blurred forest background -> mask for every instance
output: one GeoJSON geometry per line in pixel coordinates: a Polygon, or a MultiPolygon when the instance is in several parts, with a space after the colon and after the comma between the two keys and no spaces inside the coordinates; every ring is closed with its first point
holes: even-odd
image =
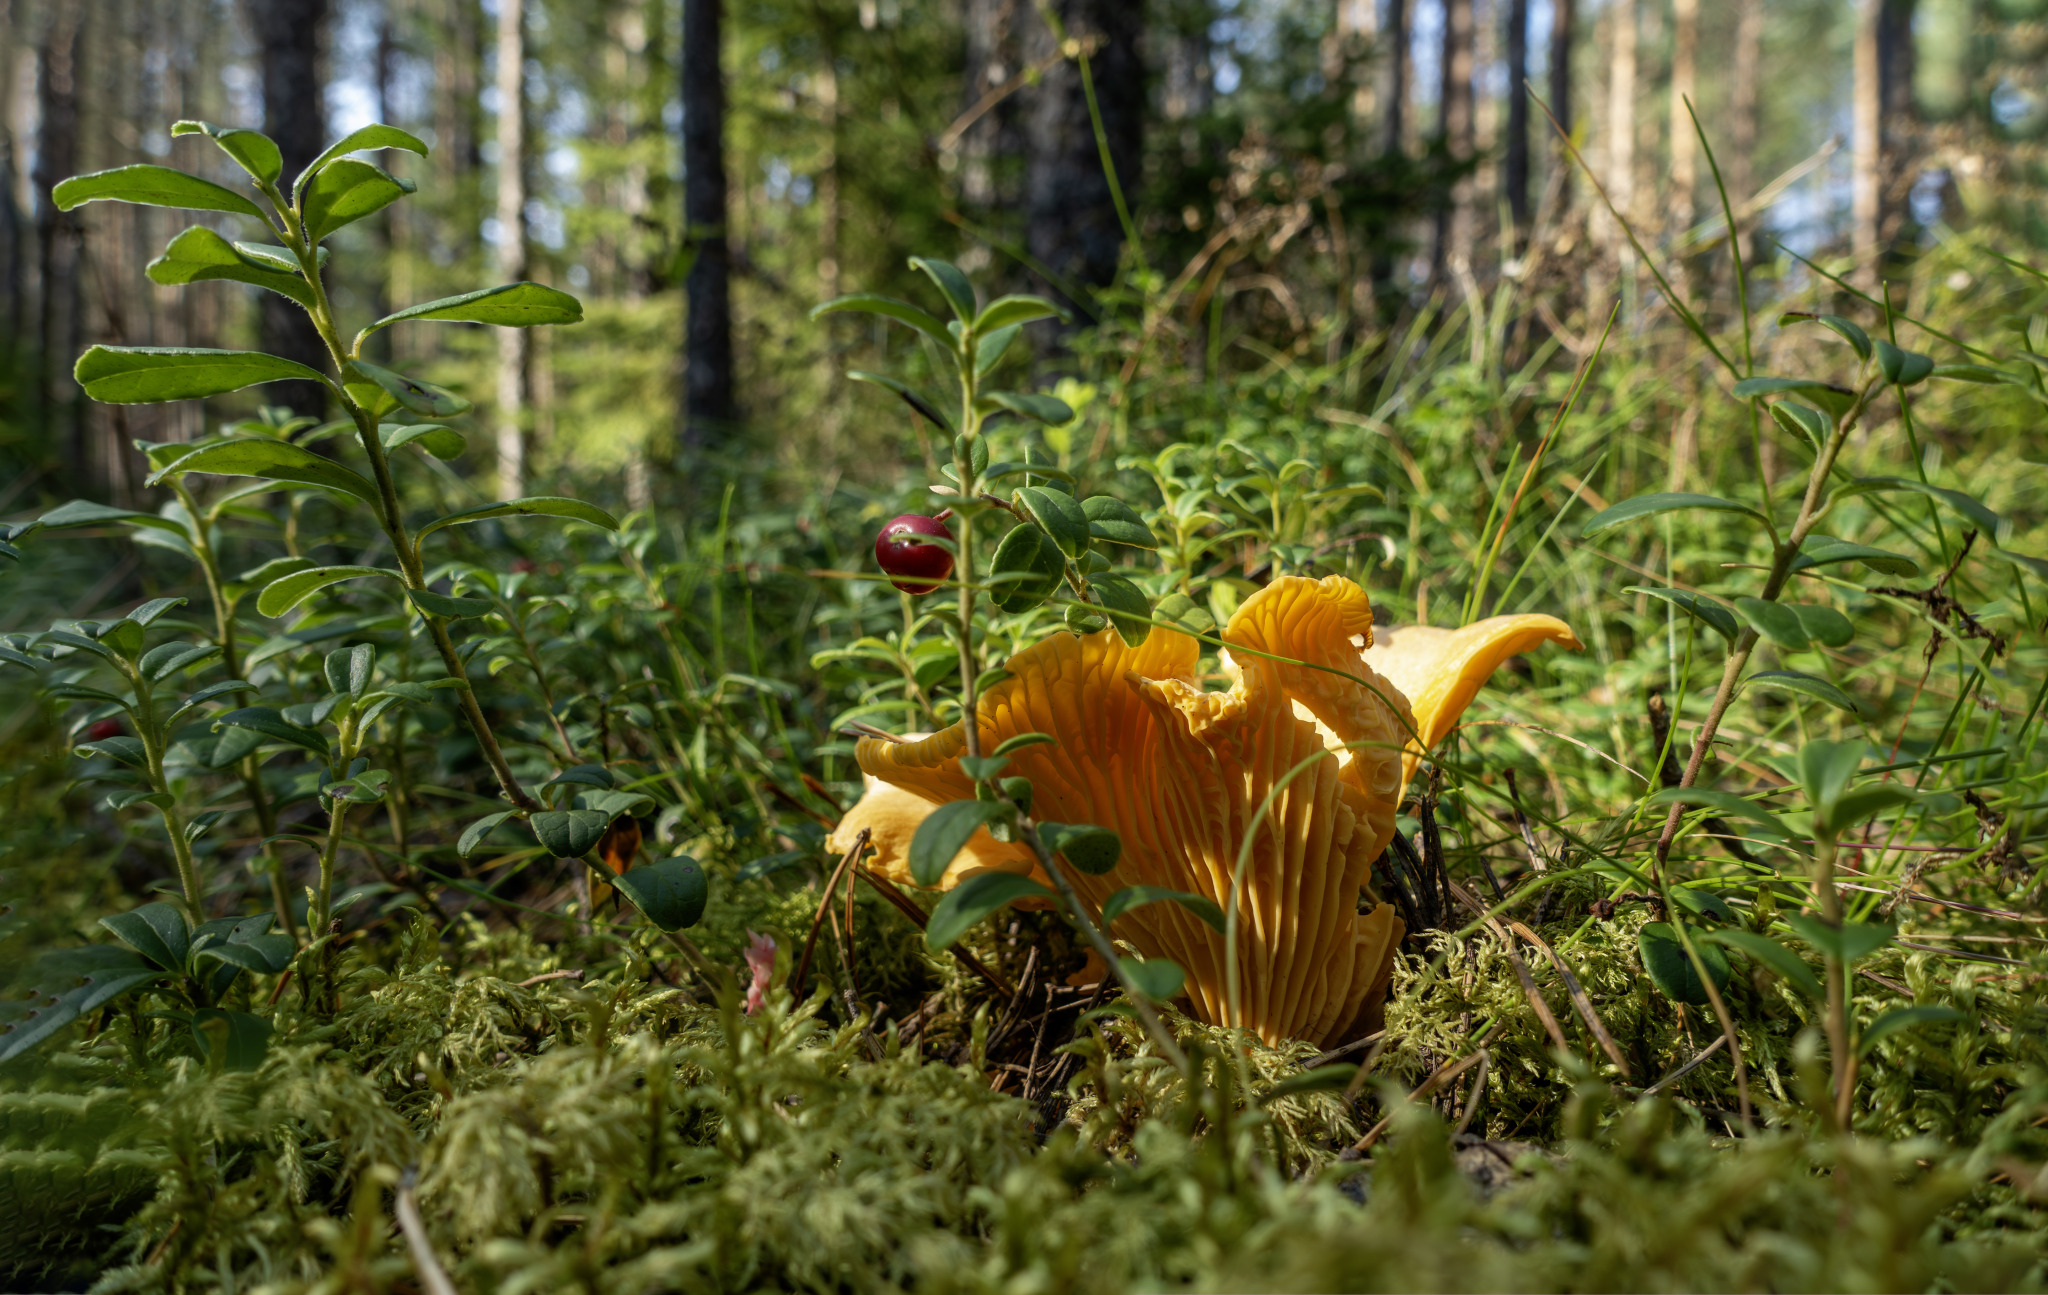
{"type": "MultiPolygon", "coordinates": [[[[468,474],[516,496],[531,480],[642,506],[696,495],[707,471],[776,469],[802,495],[894,472],[876,448],[901,407],[843,387],[847,361],[884,344],[878,325],[807,323],[811,305],[854,288],[909,292],[908,253],[947,255],[987,285],[1058,292],[1084,325],[1152,296],[1154,338],[1180,336],[1194,372],[1255,368],[1290,354],[1345,355],[1429,303],[1503,302],[1505,335],[1526,351],[1541,337],[1583,354],[1613,299],[1639,331],[1660,309],[1633,251],[1561,141],[1567,130],[1612,201],[1697,292],[1732,300],[1719,196],[1684,107],[1695,104],[1759,281],[1804,273],[1793,252],[1874,285],[1886,262],[1971,225],[1996,224],[2011,251],[2048,240],[2041,213],[2048,2],[2028,0],[763,0],[0,0],[0,514],[71,496],[141,503],[132,439],[189,440],[201,433],[201,406],[91,407],[69,379],[71,360],[90,342],[248,346],[320,360],[297,312],[236,285],[141,290],[144,266],[188,214],[103,204],[59,214],[47,193],[65,175],[173,155],[167,124],[182,117],[261,127],[280,141],[291,169],[343,131],[376,119],[419,133],[434,155],[384,159],[425,182],[419,196],[349,230],[379,255],[340,257],[339,308],[374,313],[492,279],[537,278],[582,296],[589,322],[568,331],[413,330],[395,359],[478,400],[468,474]]],[[[1036,338],[1042,378],[1070,362],[1073,332],[1036,338]]],[[[225,158],[186,142],[175,160],[232,183],[225,158]]]]}

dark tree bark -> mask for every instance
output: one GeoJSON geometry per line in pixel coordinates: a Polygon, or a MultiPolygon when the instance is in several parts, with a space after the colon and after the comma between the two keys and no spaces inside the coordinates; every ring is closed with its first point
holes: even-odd
{"type": "MultiPolygon", "coordinates": [[[[1438,135],[1451,159],[1462,162],[1472,158],[1474,142],[1473,57],[1474,18],[1472,0],[1444,0],[1438,135]]],[[[1437,210],[1433,258],[1433,277],[1440,278],[1454,257],[1470,258],[1472,231],[1472,179],[1468,176],[1454,184],[1449,203],[1437,210]]]]}
{"type": "Polygon", "coordinates": [[[734,392],[730,289],[731,257],[727,225],[728,192],[723,152],[725,97],[721,60],[722,0],[684,0],[681,78],[683,121],[685,241],[694,256],[686,283],[687,302],[682,443],[686,453],[726,440],[737,417],[734,392]]]}
{"type": "Polygon", "coordinates": [[[1404,150],[1409,88],[1410,0],[1386,0],[1387,6],[1384,38],[1386,65],[1384,82],[1386,89],[1382,106],[1382,151],[1391,155],[1404,150]]]}
{"type": "Polygon", "coordinates": [[[51,187],[78,171],[78,77],[83,46],[83,5],[80,0],[60,0],[53,7],[36,54],[40,120],[32,178],[36,201],[41,354],[37,356],[37,405],[49,437],[63,447],[66,464],[74,479],[83,485],[89,466],[82,421],[78,415],[78,394],[69,374],[81,342],[79,275],[82,239],[78,214],[59,212],[49,198],[51,187]]]}
{"type": "MultiPolygon", "coordinates": [[[[328,12],[327,0],[245,0],[248,21],[258,48],[263,106],[263,129],[278,145],[283,158],[285,183],[289,183],[324,147],[324,86],[321,63],[321,35],[328,12]]],[[[268,352],[325,371],[330,368],[328,353],[310,319],[298,306],[274,294],[263,293],[260,311],[262,343],[268,352]]],[[[317,417],[325,410],[325,391],[318,383],[277,383],[264,388],[263,399],[317,417]]]]}
{"type": "MultiPolygon", "coordinates": [[[[1553,131],[1560,128],[1568,135],[1573,125],[1573,106],[1571,56],[1575,31],[1575,0],[1552,0],[1552,23],[1550,37],[1548,83],[1549,109],[1557,124],[1553,131]]],[[[1569,208],[1573,167],[1561,144],[1557,149],[1557,164],[1561,170],[1558,181],[1559,209],[1569,208]]]]}
{"type": "Polygon", "coordinates": [[[1907,225],[1909,194],[1915,178],[1919,115],[1914,95],[1915,57],[1913,25],[1917,0],[1883,0],[1878,22],[1879,105],[1881,146],[1879,235],[1881,247],[1892,249],[1907,225]]]}
{"type": "MultiPolygon", "coordinates": [[[[1078,59],[1055,63],[1037,87],[1026,118],[1027,249],[1036,263],[1056,278],[1044,287],[1063,295],[1088,296],[1087,290],[1108,285],[1116,278],[1124,237],[1083,87],[1078,59]]],[[[1090,68],[1111,164],[1128,200],[1137,179],[1145,106],[1145,78],[1139,50],[1143,7],[1128,0],[1058,0],[1053,6],[1069,37],[1091,43],[1090,68]]]]}
{"type": "Polygon", "coordinates": [[[1528,0],[1508,0],[1505,8],[1506,30],[1507,97],[1503,181],[1507,203],[1515,226],[1517,246],[1527,239],[1530,216],[1530,181],[1528,63],[1528,0]]]}

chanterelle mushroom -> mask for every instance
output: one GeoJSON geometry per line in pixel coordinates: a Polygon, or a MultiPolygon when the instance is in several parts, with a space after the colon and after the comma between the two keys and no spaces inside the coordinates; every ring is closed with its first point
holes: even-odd
{"type": "MultiPolygon", "coordinates": [[[[1057,633],[1009,661],[1010,676],[982,697],[978,718],[984,751],[1015,734],[1038,731],[1057,741],[1016,750],[1006,770],[1032,780],[1036,818],[1113,828],[1124,842],[1121,863],[1107,876],[1070,875],[1079,894],[1095,908],[1123,886],[1141,883],[1192,892],[1227,905],[1233,866],[1250,821],[1290,769],[1317,751],[1342,747],[1286,784],[1255,835],[1240,900],[1241,1023],[1270,1041],[1297,1037],[1324,1044],[1369,1027],[1381,1008],[1402,926],[1391,905],[1375,902],[1361,915],[1360,897],[1373,899],[1369,867],[1391,838],[1412,733],[1439,738],[1500,659],[1546,638],[1578,647],[1568,627],[1550,617],[1505,617],[1457,632],[1438,662],[1459,677],[1444,679],[1422,665],[1423,639],[1411,654],[1404,629],[1385,677],[1358,644],[1372,641],[1368,597],[1352,580],[1334,578],[1281,577],[1245,601],[1224,629],[1224,666],[1235,682],[1229,692],[1206,692],[1197,677],[1201,644],[1190,636],[1157,628],[1135,649],[1110,630],[1080,637],[1057,633]]],[[[1137,907],[1118,919],[1112,933],[1148,955],[1172,958],[1186,970],[1188,1010],[1204,1022],[1230,1023],[1222,937],[1178,904],[1137,907]]],[[[920,742],[861,741],[856,758],[871,777],[936,805],[974,794],[955,758],[966,749],[963,728],[957,725],[920,742]]],[[[885,818],[902,839],[882,848],[884,860],[899,857],[916,825],[898,801],[885,817],[867,809],[873,793],[852,812],[880,838],[885,818]]],[[[957,862],[944,883],[985,867],[1032,871],[1031,859],[981,853],[957,862]]]]}

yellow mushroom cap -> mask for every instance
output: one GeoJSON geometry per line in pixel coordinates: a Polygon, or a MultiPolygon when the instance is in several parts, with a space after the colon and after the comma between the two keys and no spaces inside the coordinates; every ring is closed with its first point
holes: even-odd
{"type": "MultiPolygon", "coordinates": [[[[864,796],[846,813],[825,843],[837,855],[851,849],[862,828],[869,830],[872,851],[864,863],[865,868],[899,885],[914,885],[907,861],[910,842],[920,824],[936,807],[934,802],[883,781],[872,775],[866,775],[864,796]]],[[[1037,864],[1027,845],[997,843],[985,829],[977,831],[940,879],[938,889],[949,889],[976,873],[993,870],[1032,874],[1037,864]]]]}
{"type": "MultiPolygon", "coordinates": [[[[1418,730],[1405,695],[1361,655],[1372,636],[1370,602],[1356,583],[1335,575],[1321,580],[1283,576],[1245,600],[1222,633],[1229,692],[1205,692],[1198,676],[1201,643],[1188,635],[1157,628],[1135,649],[1110,630],[1079,637],[1057,633],[1009,661],[1010,676],[983,695],[976,718],[983,752],[1022,732],[1043,732],[1056,741],[1014,751],[1005,772],[1031,779],[1036,819],[1110,827],[1124,843],[1121,862],[1105,877],[1068,873],[1079,894],[1094,910],[1125,885],[1144,884],[1191,892],[1227,908],[1240,845],[1251,842],[1240,895],[1237,968],[1241,1010],[1232,1012],[1222,936],[1178,904],[1153,903],[1128,911],[1110,932],[1150,957],[1169,957],[1185,968],[1187,1008],[1200,1020],[1248,1026],[1269,1041],[1298,1037],[1325,1044],[1369,1027],[1383,1001],[1403,924],[1370,887],[1370,867],[1392,836],[1406,752],[1418,730]]],[[[970,797],[973,785],[956,764],[966,747],[964,728],[958,725],[918,742],[861,741],[856,756],[867,775],[932,805],[970,797]]],[[[834,840],[870,825],[895,877],[902,871],[913,815],[877,790],[862,800],[834,840]]],[[[1018,871],[1031,860],[961,856],[942,885],[991,865],[1018,871]]]]}
{"type": "Polygon", "coordinates": [[[1412,704],[1418,743],[1411,743],[1403,761],[1402,784],[1404,790],[1425,753],[1449,734],[1482,685],[1509,658],[1551,641],[1577,651],[1583,646],[1565,622],[1546,614],[1493,616],[1456,630],[1417,625],[1382,630],[1364,654],[1365,662],[1401,690],[1412,704]]]}

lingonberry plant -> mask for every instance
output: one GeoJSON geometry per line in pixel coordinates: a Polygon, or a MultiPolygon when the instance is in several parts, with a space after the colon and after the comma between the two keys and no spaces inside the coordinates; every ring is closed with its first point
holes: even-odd
{"type": "MultiPolygon", "coordinates": [[[[951,466],[931,490],[949,500],[957,537],[937,519],[905,514],[888,523],[875,540],[878,564],[908,596],[929,593],[956,575],[951,613],[930,616],[954,640],[965,748],[958,765],[974,784],[976,798],[943,804],[919,826],[908,849],[911,875],[922,885],[935,885],[978,831],[1027,846],[1053,887],[1011,872],[984,872],[949,891],[933,912],[927,934],[932,948],[944,948],[992,913],[1022,898],[1054,900],[1121,984],[1162,1054],[1186,1071],[1187,1058],[1150,1004],[1179,994],[1185,971],[1168,959],[1122,957],[1068,880],[1067,867],[1102,876],[1116,868],[1122,843],[1109,828],[1034,819],[1031,781],[1003,773],[1013,752],[1054,739],[1040,732],[1017,734],[984,753],[976,717],[979,700],[1004,672],[982,670],[982,640],[990,617],[1026,618],[1047,604],[1059,605],[1065,629],[1086,634],[1113,630],[1134,647],[1152,631],[1155,600],[1140,583],[1148,575],[1119,566],[1125,556],[1157,549],[1158,540],[1137,511],[1113,494],[1082,495],[1072,474],[1056,466],[1026,440],[1015,459],[991,462],[989,422],[1003,415],[1048,427],[1069,423],[1075,411],[1056,395],[996,390],[986,381],[1028,323],[1063,313],[1045,298],[1019,294],[981,303],[968,276],[947,261],[918,256],[910,263],[929,278],[954,318],[945,322],[913,303],[874,294],[853,294],[822,304],[814,315],[857,310],[891,319],[917,333],[940,392],[924,390],[896,377],[855,370],[849,376],[893,390],[921,418],[951,437],[951,466]],[[978,527],[1004,531],[985,561],[977,567],[978,527]],[[951,540],[951,544],[901,542],[904,532],[951,540]]],[[[1193,894],[1128,886],[1103,907],[1106,915],[1143,902],[1176,901],[1221,930],[1223,917],[1214,904],[1193,894]]]]}
{"type": "MultiPolygon", "coordinates": [[[[225,214],[256,223],[266,241],[237,241],[204,224],[179,233],[147,271],[161,285],[230,280],[282,295],[307,313],[328,355],[322,369],[258,351],[94,345],[78,359],[74,374],[87,397],[113,404],[190,401],[289,379],[316,382],[340,417],[332,423],[276,412],[191,443],[137,444],[152,469],[145,484],[169,488],[176,502],[157,515],[75,501],[40,519],[46,529],[115,524],[192,560],[212,606],[204,642],[191,642],[193,627],[167,616],[187,599],[156,599],[116,622],[60,624],[39,635],[11,635],[0,660],[44,675],[52,699],[86,704],[79,754],[100,758],[87,774],[116,783],[109,808],[155,810],[177,864],[177,903],[155,902],[102,923],[128,947],[0,1042],[0,1060],[34,1045],[82,1014],[167,976],[202,1045],[219,1029],[240,1064],[269,1030],[260,1017],[216,1008],[238,970],[278,975],[293,966],[332,1011],[335,868],[352,808],[391,797],[393,772],[371,764],[375,752],[404,749],[402,713],[453,699],[509,807],[472,822],[458,847],[465,856],[507,819],[524,819],[549,855],[586,864],[618,820],[652,808],[646,795],[618,787],[602,763],[582,764],[565,733],[560,757],[571,766],[537,790],[516,778],[468,675],[483,639],[457,644],[455,623],[489,616],[525,642],[522,614],[485,594],[502,590],[487,571],[433,561],[431,537],[451,527],[520,516],[547,516],[616,531],[611,515],[577,498],[537,496],[503,500],[424,520],[407,516],[396,479],[408,448],[448,460],[463,453],[464,434],[449,424],[471,407],[461,396],[364,358],[365,342],[385,328],[425,321],[523,327],[577,323],[583,313],[575,297],[536,282],[509,283],[403,308],[346,334],[327,291],[325,271],[334,234],[413,193],[415,186],[354,154],[388,148],[426,156],[428,146],[404,130],[373,124],[339,139],[285,186],[279,148],[260,132],[183,120],[171,135],[207,137],[245,172],[254,197],[168,166],[133,165],[64,180],[51,194],[60,210],[106,200],[225,214]],[[334,585],[379,580],[399,596],[392,612],[429,643],[443,673],[422,679],[380,670],[375,646],[365,641],[328,650],[304,701],[265,705],[239,634],[245,600],[264,618],[283,618],[334,585]],[[208,920],[208,888],[192,846],[226,811],[189,807],[179,764],[196,756],[210,769],[234,768],[265,835],[275,913],[208,920]],[[299,555],[291,534],[308,488],[375,526],[394,565],[318,565],[299,555]],[[258,495],[297,490],[286,527],[287,556],[232,576],[219,559],[219,525],[258,495]],[[312,756],[327,829],[319,839],[277,834],[276,805],[260,766],[285,749],[312,756]],[[284,888],[276,849],[297,844],[317,851],[317,875],[301,902],[284,888]],[[354,440],[368,474],[312,446],[333,437],[354,440]],[[201,502],[202,481],[254,477],[201,502]],[[224,677],[184,692],[186,678],[217,668],[224,677]],[[175,635],[150,646],[159,625],[175,635]]],[[[707,898],[702,870],[683,855],[629,872],[629,852],[602,875],[691,956],[696,951],[675,932],[696,922],[707,898]]]]}

